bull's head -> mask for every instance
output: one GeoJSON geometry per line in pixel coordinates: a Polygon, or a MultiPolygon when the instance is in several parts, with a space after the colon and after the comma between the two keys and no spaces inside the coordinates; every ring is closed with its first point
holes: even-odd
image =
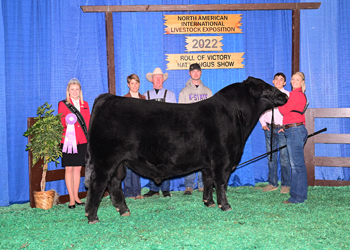
{"type": "Polygon", "coordinates": [[[262,103],[266,105],[265,109],[268,109],[284,105],[287,101],[288,100],[288,96],[284,93],[279,90],[275,87],[268,84],[262,80],[257,78],[252,77],[248,77],[245,83],[250,85],[250,93],[254,98],[259,99],[262,103]]]}

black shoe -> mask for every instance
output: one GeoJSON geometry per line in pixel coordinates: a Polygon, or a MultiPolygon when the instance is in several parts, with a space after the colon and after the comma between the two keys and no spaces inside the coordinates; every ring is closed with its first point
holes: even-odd
{"type": "Polygon", "coordinates": [[[78,203],[80,202],[75,201],[76,205],[85,205],[85,203],[84,202],[78,203]]]}
{"type": "Polygon", "coordinates": [[[68,205],[69,210],[70,209],[74,209],[75,207],[75,205],[68,205]]]}
{"type": "Polygon", "coordinates": [[[162,191],[164,197],[171,197],[172,196],[169,191],[162,191]]]}
{"type": "Polygon", "coordinates": [[[150,191],[142,196],[146,197],[150,197],[154,195],[159,195],[159,192],[151,191],[150,189],[150,191]]]}

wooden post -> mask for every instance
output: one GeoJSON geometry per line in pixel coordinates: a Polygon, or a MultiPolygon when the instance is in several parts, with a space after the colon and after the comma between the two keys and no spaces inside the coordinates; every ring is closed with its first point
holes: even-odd
{"type": "MultiPolygon", "coordinates": [[[[307,141],[304,148],[304,156],[307,173],[307,176],[308,186],[314,186],[315,184],[315,141],[314,143],[315,138],[314,137],[310,137],[307,141]]],[[[308,132],[308,134],[311,134],[315,132],[314,129],[314,109],[307,109],[305,115],[306,121],[305,119],[306,128],[308,132]]]]}
{"type": "Polygon", "coordinates": [[[109,93],[114,95],[116,94],[115,77],[115,66],[114,47],[114,43],[113,22],[113,12],[106,12],[105,14],[106,32],[106,36],[107,56],[108,78],[108,91],[109,93]]]}
{"type": "Polygon", "coordinates": [[[294,9],[292,12],[292,74],[293,74],[299,71],[300,67],[299,64],[300,66],[300,9],[294,9]]]}
{"type": "MultiPolygon", "coordinates": [[[[33,209],[35,207],[34,196],[34,191],[40,191],[40,183],[43,170],[40,166],[43,164],[43,160],[39,160],[33,167],[32,161],[33,161],[32,151],[28,151],[28,155],[29,173],[29,189],[30,205],[33,209]]],[[[29,128],[34,125],[34,118],[28,118],[27,121],[27,127],[29,128]]],[[[28,136],[28,144],[32,138],[32,136],[28,136]]]]}

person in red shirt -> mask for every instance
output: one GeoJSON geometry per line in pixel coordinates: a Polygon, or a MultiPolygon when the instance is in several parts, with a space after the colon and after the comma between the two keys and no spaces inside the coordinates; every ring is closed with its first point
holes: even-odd
{"type": "Polygon", "coordinates": [[[66,93],[66,99],[59,102],[58,107],[58,113],[62,113],[61,121],[64,128],[61,142],[64,146],[67,129],[67,124],[66,117],[68,114],[75,113],[78,118],[74,125],[75,134],[77,149],[77,153],[71,152],[68,149],[67,152],[62,152],[62,166],[65,167],[65,180],[70,200],[68,208],[73,209],[76,205],[86,205],[78,198],[79,185],[80,187],[81,170],[82,166],[85,166],[85,156],[87,148],[87,131],[89,127],[90,113],[88,102],[84,101],[81,88],[81,85],[78,79],[74,78],[68,82],[66,93]]]}
{"type": "Polygon", "coordinates": [[[307,179],[307,175],[304,157],[304,145],[306,142],[308,133],[305,127],[305,117],[304,113],[307,101],[304,93],[306,88],[305,85],[305,75],[301,72],[296,72],[291,79],[292,90],[290,93],[289,98],[286,104],[277,108],[283,116],[283,123],[285,130],[285,134],[287,141],[287,147],[290,159],[291,167],[291,179],[290,198],[282,203],[286,204],[301,203],[307,201],[307,192],[308,186],[307,179]]]}

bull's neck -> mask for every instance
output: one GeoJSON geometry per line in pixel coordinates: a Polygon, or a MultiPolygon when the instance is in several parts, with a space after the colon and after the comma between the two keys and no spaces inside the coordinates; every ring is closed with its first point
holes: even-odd
{"type": "Polygon", "coordinates": [[[260,117],[268,108],[263,105],[260,103],[259,105],[255,104],[253,110],[252,108],[252,112],[246,112],[247,116],[246,115],[246,120],[247,124],[244,135],[244,139],[247,140],[249,136],[255,127],[260,117]]]}

